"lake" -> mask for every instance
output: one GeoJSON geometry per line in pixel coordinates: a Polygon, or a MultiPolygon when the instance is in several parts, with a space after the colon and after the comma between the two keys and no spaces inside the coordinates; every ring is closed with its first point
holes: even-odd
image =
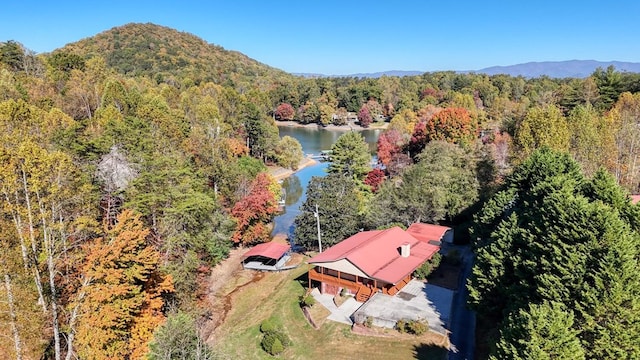
{"type": "MultiPolygon", "coordinates": [[[[312,177],[326,175],[326,170],[329,164],[325,162],[320,162],[315,165],[304,168],[282,181],[282,186],[286,193],[284,212],[274,219],[274,227],[272,235],[283,234],[290,236],[293,232],[293,223],[296,216],[300,213],[300,209],[306,198],[306,192],[307,186],[312,177]]],[[[288,135],[298,140],[302,146],[304,154],[318,154],[323,150],[330,150],[332,146],[341,135],[345,133],[344,131],[330,131],[325,129],[321,129],[287,126],[280,126],[279,133],[281,138],[288,135]]],[[[378,129],[370,129],[360,131],[364,138],[369,145],[372,155],[374,154],[378,137],[382,130],[378,129]]]]}

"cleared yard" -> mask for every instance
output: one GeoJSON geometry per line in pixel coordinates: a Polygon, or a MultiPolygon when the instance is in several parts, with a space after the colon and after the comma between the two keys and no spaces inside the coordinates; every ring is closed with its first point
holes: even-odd
{"type": "MultiPolygon", "coordinates": [[[[329,321],[316,320],[322,327],[316,331],[305,318],[298,304],[299,296],[305,293],[307,264],[291,271],[276,273],[265,273],[255,277],[247,270],[238,270],[237,277],[244,280],[221,289],[221,294],[230,294],[230,304],[225,317],[209,339],[216,351],[229,359],[274,359],[260,348],[261,334],[259,330],[260,323],[265,319],[273,316],[282,324],[285,331],[292,340],[292,345],[279,357],[285,359],[365,359],[369,360],[408,359],[446,359],[447,349],[425,344],[430,337],[395,336],[396,331],[392,331],[381,337],[358,335],[352,332],[349,326],[329,321]]],[[[312,314],[322,316],[320,312],[313,308],[312,314]]]]}

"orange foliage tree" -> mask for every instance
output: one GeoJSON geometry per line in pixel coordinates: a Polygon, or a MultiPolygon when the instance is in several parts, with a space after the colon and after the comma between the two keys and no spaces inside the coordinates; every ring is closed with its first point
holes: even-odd
{"type": "Polygon", "coordinates": [[[420,122],[416,126],[409,145],[411,156],[417,156],[429,141],[439,140],[462,145],[469,144],[475,139],[477,132],[477,122],[465,108],[454,107],[456,108],[444,108],[433,115],[425,118],[420,122]]]}
{"type": "Polygon", "coordinates": [[[146,354],[154,329],[162,323],[165,318],[161,310],[163,304],[162,293],[173,292],[172,278],[161,274],[158,270],[159,256],[158,252],[146,242],[149,231],[144,225],[139,215],[130,210],[124,210],[119,216],[114,227],[106,231],[106,236],[99,238],[86,246],[86,257],[82,269],[89,283],[81,289],[83,296],[79,298],[81,315],[76,334],[77,355],[85,359],[142,359],[146,354]]]}
{"type": "Polygon", "coordinates": [[[273,216],[277,211],[277,202],[276,197],[277,189],[277,185],[272,177],[266,173],[260,173],[251,184],[247,195],[235,204],[231,211],[232,216],[236,219],[236,230],[232,238],[235,243],[254,244],[268,240],[270,233],[267,223],[271,220],[273,216]]]}

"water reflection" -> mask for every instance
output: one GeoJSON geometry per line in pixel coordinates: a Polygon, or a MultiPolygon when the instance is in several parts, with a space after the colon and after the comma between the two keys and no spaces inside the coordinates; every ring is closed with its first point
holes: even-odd
{"type": "MultiPolygon", "coordinates": [[[[282,187],[286,191],[284,212],[274,219],[274,227],[272,235],[283,234],[290,236],[293,231],[293,223],[296,217],[300,212],[301,206],[306,199],[306,189],[309,182],[313,176],[325,176],[328,163],[320,163],[307,167],[301,170],[289,177],[283,180],[282,187]]],[[[330,131],[322,129],[295,127],[279,127],[280,137],[287,135],[295,138],[301,143],[304,154],[318,154],[323,150],[329,150],[335,142],[344,132],[342,131],[330,131]]],[[[374,154],[378,137],[381,132],[379,129],[374,130],[370,129],[361,132],[369,146],[372,154],[374,154]]]]}
{"type": "Polygon", "coordinates": [[[294,204],[299,200],[303,193],[303,188],[300,181],[299,177],[294,175],[284,179],[281,185],[285,191],[285,206],[290,206],[294,204]]]}

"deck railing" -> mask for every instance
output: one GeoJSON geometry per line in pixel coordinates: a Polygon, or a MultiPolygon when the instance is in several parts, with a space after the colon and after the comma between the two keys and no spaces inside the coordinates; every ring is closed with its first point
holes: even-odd
{"type": "Polygon", "coordinates": [[[355,290],[362,284],[360,283],[349,280],[338,278],[334,276],[326,274],[319,273],[315,268],[309,270],[309,279],[327,283],[343,287],[347,287],[355,290]]]}

